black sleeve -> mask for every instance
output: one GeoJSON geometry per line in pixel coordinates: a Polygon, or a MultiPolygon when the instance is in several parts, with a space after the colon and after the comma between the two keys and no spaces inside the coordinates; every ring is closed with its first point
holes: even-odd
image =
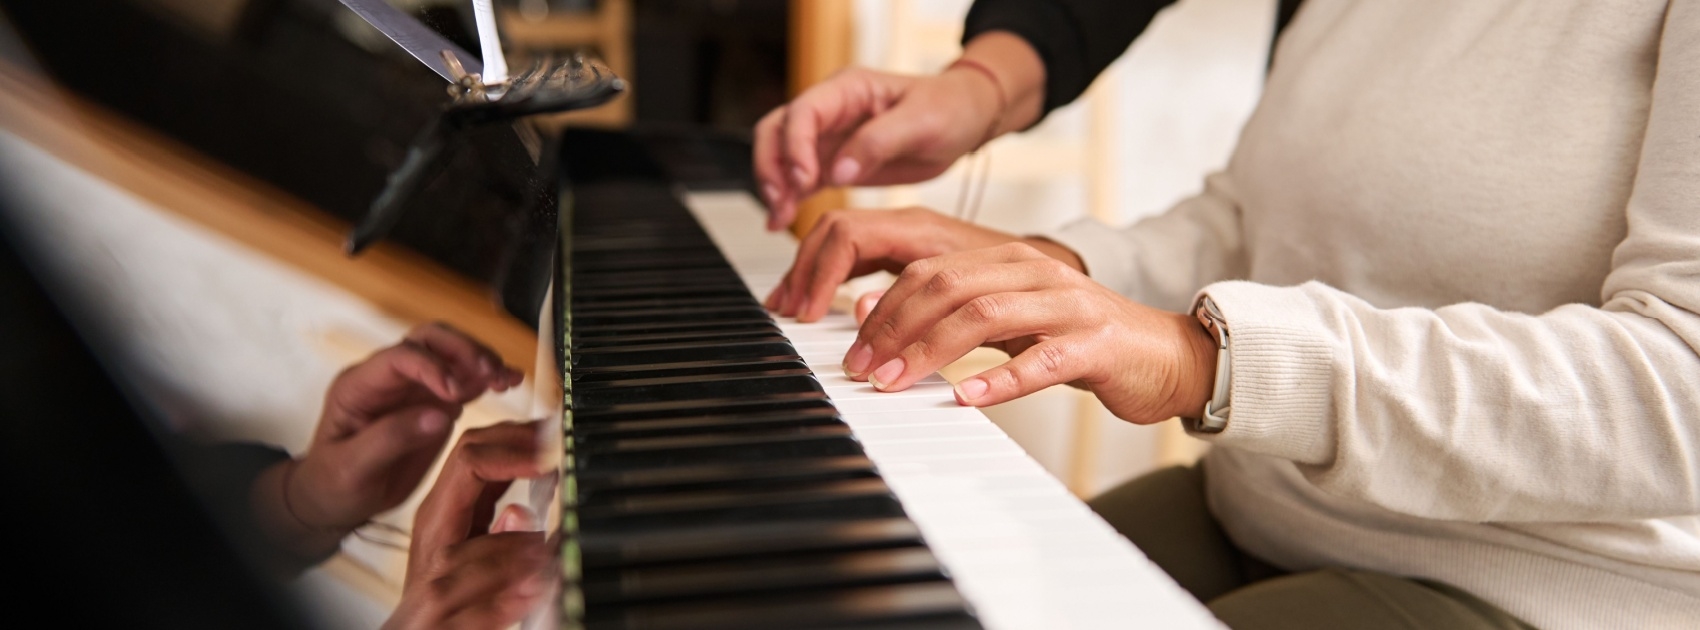
{"type": "Polygon", "coordinates": [[[1008,31],[1026,40],[1040,55],[1047,73],[1043,115],[1078,98],[1101,72],[1125,51],[1146,28],[1157,13],[1176,0],[976,0],[966,19],[963,43],[987,31],[1008,31]]]}

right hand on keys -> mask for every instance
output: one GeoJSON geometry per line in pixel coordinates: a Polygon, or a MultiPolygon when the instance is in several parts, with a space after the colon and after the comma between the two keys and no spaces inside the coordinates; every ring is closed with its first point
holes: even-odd
{"type": "MultiPolygon", "coordinates": [[[[806,322],[817,321],[826,314],[838,286],[847,280],[883,270],[895,273],[914,261],[957,252],[1021,241],[1084,272],[1084,267],[1078,256],[1066,247],[1042,238],[1025,238],[960,221],[921,207],[890,211],[844,210],[828,212],[800,244],[793,266],[765,301],[767,308],[779,314],[806,322]]],[[[877,295],[864,296],[858,307],[859,314],[867,313],[877,295]]]]}

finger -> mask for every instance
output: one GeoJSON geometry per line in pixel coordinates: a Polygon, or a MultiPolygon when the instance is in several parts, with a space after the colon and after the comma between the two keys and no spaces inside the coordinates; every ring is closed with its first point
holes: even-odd
{"type": "MultiPolygon", "coordinates": [[[[948,118],[918,102],[900,101],[894,108],[871,118],[847,137],[831,158],[830,180],[833,185],[846,186],[880,182],[895,183],[882,176],[896,163],[922,157],[934,149],[939,137],[937,130],[951,122],[948,118]]],[[[923,159],[934,171],[941,172],[949,167],[955,156],[935,160],[923,159]]],[[[903,182],[918,181],[911,175],[899,180],[903,182]]]]}
{"type": "Polygon", "coordinates": [[[882,289],[865,293],[857,299],[854,310],[854,314],[858,325],[862,324],[877,304],[886,291],[882,289]]]}
{"type": "MultiPolygon", "coordinates": [[[[403,344],[388,348],[375,355],[376,365],[387,365],[391,374],[423,386],[429,390],[441,400],[459,402],[462,391],[462,387],[453,376],[453,371],[440,357],[417,346],[403,344]]],[[[369,387],[360,387],[361,391],[389,384],[371,383],[369,387]]]]}
{"type": "MultiPolygon", "coordinates": [[[[1032,260],[1044,257],[1030,247],[1018,244],[1006,244],[997,246],[952,253],[911,262],[903,269],[895,283],[888,289],[861,324],[857,338],[846,354],[844,366],[851,378],[862,378],[891,358],[897,350],[913,341],[918,332],[897,328],[897,322],[888,322],[898,310],[908,308],[906,301],[935,282],[934,276],[951,269],[969,270],[989,265],[1032,260]],[[875,350],[883,350],[884,354],[875,357],[875,350]]],[[[963,276],[967,271],[952,271],[952,275],[963,276]]],[[[942,317],[944,313],[934,310],[934,317],[942,317]]],[[[955,281],[947,277],[946,284],[955,281]]]]}
{"type": "Polygon", "coordinates": [[[499,514],[490,529],[490,533],[518,532],[537,531],[537,518],[531,510],[519,504],[510,504],[499,514]]]}
{"type": "Polygon", "coordinates": [[[804,290],[799,288],[806,283],[808,278],[812,277],[819,253],[829,239],[842,228],[837,227],[851,211],[838,210],[826,213],[800,244],[792,266],[776,293],[777,301],[776,312],[782,316],[793,317],[797,315],[803,306],[802,301],[805,294],[804,290]]]}
{"type": "Polygon", "coordinates": [[[481,394],[487,388],[506,389],[509,375],[516,371],[504,365],[499,355],[489,348],[471,337],[440,321],[415,327],[406,337],[407,342],[417,344],[444,359],[452,371],[462,389],[461,395],[468,400],[481,394]]]}
{"type": "Polygon", "coordinates": [[[910,294],[904,303],[894,308],[872,310],[859,331],[858,361],[865,358],[868,363],[854,367],[873,370],[868,375],[871,381],[874,373],[879,375],[879,382],[894,386],[896,375],[906,371],[888,364],[901,358],[898,353],[917,341],[969,305],[975,305],[969,314],[984,312],[988,317],[994,314],[987,309],[997,305],[992,296],[1014,292],[1040,291],[1055,284],[1058,263],[1054,261],[1024,260],[1019,262],[947,266],[931,276],[920,289],[910,294]]]}
{"type": "Polygon", "coordinates": [[[958,383],[954,389],[959,404],[977,407],[990,406],[1025,396],[1054,385],[1068,383],[1086,377],[1091,370],[1090,358],[1086,350],[1069,337],[1059,337],[1040,342],[1001,365],[958,383]]]}
{"type": "MultiPolygon", "coordinates": [[[[447,441],[454,416],[444,409],[436,407],[411,407],[383,417],[356,434],[349,440],[343,464],[356,475],[368,479],[386,479],[398,463],[409,457],[423,453],[436,454],[447,441]]],[[[409,484],[419,483],[416,477],[409,484]]]]}
{"type": "Polygon", "coordinates": [[[806,91],[789,105],[783,126],[785,159],[797,198],[805,197],[828,183],[829,174],[823,172],[822,156],[836,155],[840,150],[838,144],[866,121],[877,117],[898,98],[899,91],[890,76],[856,69],[850,69],[806,91]]]}
{"type": "Polygon", "coordinates": [[[878,246],[877,239],[861,237],[866,231],[849,222],[842,221],[833,225],[813,259],[813,263],[800,276],[793,288],[800,297],[796,317],[799,322],[816,322],[829,311],[833,297],[839,285],[847,281],[859,261],[875,257],[878,246]],[[870,247],[869,251],[862,251],[863,246],[870,247]]]}
{"type": "Polygon", "coordinates": [[[870,383],[880,391],[901,391],[986,343],[1025,337],[1055,334],[1068,325],[1067,319],[1076,312],[1062,291],[1030,291],[986,294],[971,299],[926,330],[912,343],[905,345],[895,356],[868,375],[870,383]]]}
{"type": "Polygon", "coordinates": [[[774,231],[784,228],[794,219],[795,205],[790,202],[790,183],[784,171],[781,128],[785,115],[785,107],[781,106],[764,116],[754,128],[753,165],[759,189],[769,209],[768,230],[774,231]]]}
{"type": "Polygon", "coordinates": [[[485,491],[492,485],[541,475],[536,423],[505,423],[500,425],[467,431],[445,462],[435,484],[416,512],[413,541],[415,553],[428,553],[465,540],[473,534],[473,523],[489,524],[488,512],[481,521],[475,515],[485,491]]]}
{"type": "MultiPolygon", "coordinates": [[[[486,536],[454,545],[444,552],[443,572],[431,584],[437,606],[451,619],[477,609],[496,599],[516,596],[527,598],[541,594],[546,584],[551,555],[541,532],[509,532],[486,536]]],[[[507,626],[499,624],[480,627],[499,628],[507,626]]]]}

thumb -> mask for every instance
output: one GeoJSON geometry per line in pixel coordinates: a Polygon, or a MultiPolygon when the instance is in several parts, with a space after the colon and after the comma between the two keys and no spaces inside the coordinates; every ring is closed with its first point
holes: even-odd
{"type": "Polygon", "coordinates": [[[347,441],[345,449],[347,465],[363,475],[384,476],[402,460],[421,451],[434,452],[439,449],[449,434],[451,419],[446,411],[438,407],[418,406],[405,409],[380,418],[357,433],[347,441]]]}

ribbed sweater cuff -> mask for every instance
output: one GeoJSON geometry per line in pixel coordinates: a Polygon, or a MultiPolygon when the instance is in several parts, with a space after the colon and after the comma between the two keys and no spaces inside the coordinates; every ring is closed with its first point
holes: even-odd
{"type": "Polygon", "coordinates": [[[1137,295],[1133,283],[1136,276],[1134,266],[1136,258],[1128,250],[1128,241],[1117,230],[1091,218],[1084,218],[1040,236],[1066,246],[1079,255],[1085,265],[1087,274],[1095,281],[1124,296],[1137,295]]]}
{"type": "Polygon", "coordinates": [[[1230,386],[1231,410],[1226,430],[1215,435],[1197,434],[1213,443],[1271,455],[1303,463],[1325,464],[1333,460],[1335,440],[1332,399],[1333,379],[1337,364],[1325,323],[1314,302],[1297,287],[1285,288],[1236,281],[1211,284],[1200,293],[1210,295],[1222,312],[1230,332],[1231,381],[1230,386]]]}

